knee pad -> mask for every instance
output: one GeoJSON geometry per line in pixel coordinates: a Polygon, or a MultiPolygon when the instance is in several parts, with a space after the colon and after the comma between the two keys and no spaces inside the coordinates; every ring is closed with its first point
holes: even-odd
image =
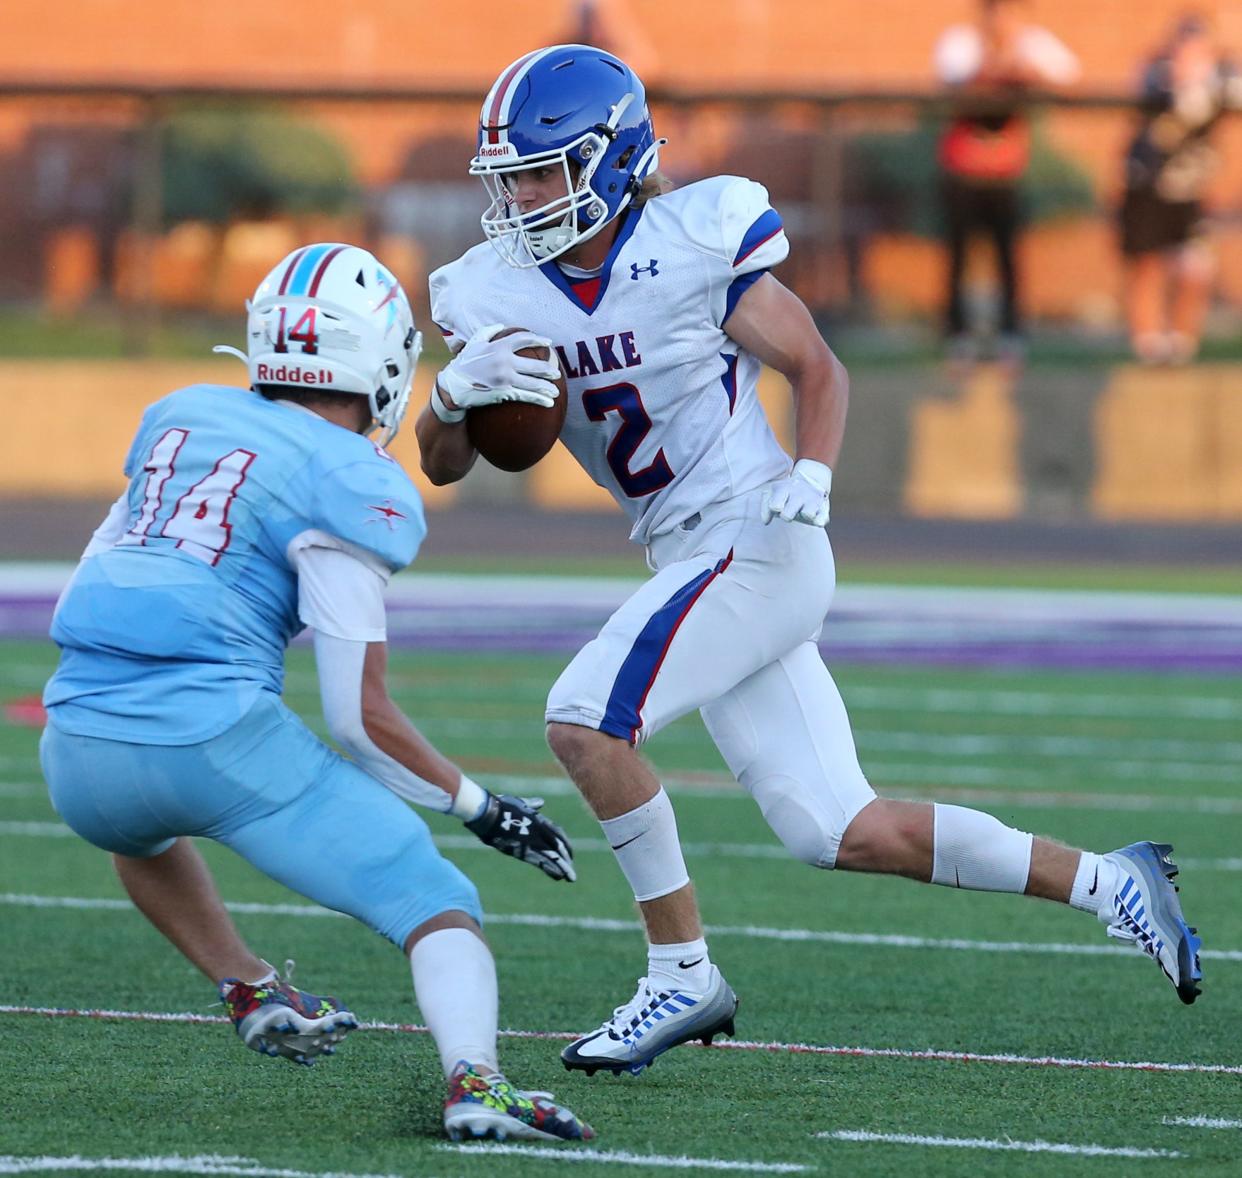
{"type": "Polygon", "coordinates": [[[839,828],[823,807],[818,805],[812,792],[800,782],[790,777],[774,775],[748,786],[768,824],[787,849],[796,859],[815,867],[830,869],[835,866],[836,855],[844,832],[844,824],[839,828]]]}

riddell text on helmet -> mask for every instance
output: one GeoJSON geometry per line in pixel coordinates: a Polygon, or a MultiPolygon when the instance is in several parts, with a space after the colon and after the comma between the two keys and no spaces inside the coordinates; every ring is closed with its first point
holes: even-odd
{"type": "Polygon", "coordinates": [[[334,376],[331,370],[323,368],[312,370],[306,370],[282,364],[274,367],[260,362],[257,366],[257,377],[260,382],[268,382],[280,384],[295,384],[312,385],[333,384],[334,376]]]}

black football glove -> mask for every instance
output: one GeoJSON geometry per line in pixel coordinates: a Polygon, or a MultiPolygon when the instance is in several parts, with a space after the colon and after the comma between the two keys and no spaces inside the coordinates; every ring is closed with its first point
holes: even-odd
{"type": "Polygon", "coordinates": [[[571,845],[559,826],[539,813],[545,803],[543,799],[490,794],[483,814],[463,824],[485,844],[501,852],[537,867],[553,880],[576,881],[571,845]]]}

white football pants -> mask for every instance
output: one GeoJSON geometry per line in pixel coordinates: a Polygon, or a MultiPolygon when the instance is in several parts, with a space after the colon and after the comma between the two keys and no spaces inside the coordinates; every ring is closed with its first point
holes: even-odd
{"type": "Polygon", "coordinates": [[[656,574],[617,610],[594,640],[579,652],[551,689],[546,720],[592,727],[639,745],[664,726],[697,707],[732,773],[756,800],[767,821],[794,856],[815,866],[832,867],[847,824],[875,795],[860,768],[843,701],[815,645],[835,587],[835,569],[826,532],[802,524],[760,520],[761,489],[714,507],[651,542],[647,558],[656,574]]]}

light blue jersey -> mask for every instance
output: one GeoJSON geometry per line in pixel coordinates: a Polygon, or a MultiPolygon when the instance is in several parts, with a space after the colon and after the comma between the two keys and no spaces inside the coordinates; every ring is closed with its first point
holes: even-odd
{"type": "Polygon", "coordinates": [[[65,733],[157,745],[184,745],[211,739],[239,721],[263,692],[281,694],[285,646],[300,629],[296,570],[289,555],[291,541],[309,531],[321,531],[366,551],[394,572],[411,563],[426,532],[421,500],[403,469],[372,442],[299,407],[267,401],[249,390],[199,384],[176,391],[147,409],[126,461],[130,521],[121,543],[83,562],[56,613],[51,634],[64,653],[43,697],[54,724],[65,733]]]}

